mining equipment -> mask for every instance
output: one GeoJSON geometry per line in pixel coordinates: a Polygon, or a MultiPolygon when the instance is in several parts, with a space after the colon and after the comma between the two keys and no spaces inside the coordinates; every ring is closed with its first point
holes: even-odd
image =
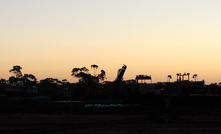
{"type": "Polygon", "coordinates": [[[126,70],[127,66],[123,64],[122,68],[118,70],[117,76],[114,82],[114,86],[113,93],[115,95],[119,94],[119,89],[121,84],[123,80],[123,76],[126,70]]]}

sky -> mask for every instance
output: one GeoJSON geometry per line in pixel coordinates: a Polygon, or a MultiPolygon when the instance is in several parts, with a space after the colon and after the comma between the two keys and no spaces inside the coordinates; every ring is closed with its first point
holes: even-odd
{"type": "Polygon", "coordinates": [[[176,81],[176,73],[190,73],[190,75],[197,74],[200,81],[204,79],[207,84],[221,82],[221,37],[221,0],[110,0],[0,0],[0,78],[8,79],[12,74],[8,72],[15,65],[21,65],[23,74],[32,74],[36,76],[38,80],[44,79],[48,77],[58,78],[59,80],[66,79],[70,82],[77,82],[77,79],[71,76],[71,70],[74,68],[87,67],[93,74],[93,70],[90,68],[92,64],[98,65],[97,74],[101,70],[105,70],[108,81],[114,81],[117,75],[117,70],[121,68],[123,64],[127,65],[127,69],[124,76],[124,80],[134,79],[138,74],[151,75],[153,82],[163,82],[167,81],[167,76],[172,75],[171,81],[176,81]]]}

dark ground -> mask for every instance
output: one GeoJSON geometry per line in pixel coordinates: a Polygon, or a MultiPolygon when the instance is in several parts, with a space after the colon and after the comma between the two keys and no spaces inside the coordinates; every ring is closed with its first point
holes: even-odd
{"type": "Polygon", "coordinates": [[[185,134],[189,133],[200,134],[216,134],[221,133],[221,106],[208,104],[206,105],[186,105],[181,106],[176,103],[176,105],[167,107],[161,105],[157,106],[151,105],[153,106],[147,105],[139,107],[127,108],[83,108],[81,104],[57,104],[41,102],[34,100],[14,100],[0,101],[0,134],[40,134],[44,133],[51,134],[62,134],[66,133],[75,134],[85,134],[89,133],[104,134],[173,134],[185,134]]]}
{"type": "Polygon", "coordinates": [[[177,109],[164,109],[146,110],[148,111],[142,110],[138,112],[131,112],[123,114],[100,113],[94,114],[90,114],[86,113],[82,114],[72,114],[68,113],[64,114],[43,114],[17,113],[13,113],[9,114],[5,113],[0,115],[0,133],[3,134],[14,134],[12,133],[21,134],[38,134],[42,133],[53,134],[62,134],[66,133],[83,134],[91,133],[104,134],[145,134],[149,133],[156,134],[173,134],[177,133],[181,134],[192,133],[206,134],[221,133],[221,109],[202,109],[182,108],[177,109]]]}

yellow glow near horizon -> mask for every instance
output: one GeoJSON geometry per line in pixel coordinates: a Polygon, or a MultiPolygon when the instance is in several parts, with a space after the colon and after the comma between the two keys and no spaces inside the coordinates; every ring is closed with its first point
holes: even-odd
{"type": "Polygon", "coordinates": [[[45,1],[42,0],[38,1],[23,1],[23,3],[16,1],[12,3],[8,1],[0,1],[0,8],[1,21],[0,28],[0,51],[1,55],[0,59],[1,63],[0,76],[2,78],[8,79],[12,74],[8,72],[14,65],[21,65],[23,74],[30,73],[35,75],[39,80],[48,77],[54,77],[60,79],[67,79],[71,82],[78,81],[70,75],[73,67],[86,67],[90,70],[90,65],[95,64],[99,66],[97,72],[102,69],[106,71],[107,75],[107,80],[112,81],[116,78],[117,71],[125,63],[128,67],[125,73],[124,79],[134,79],[136,75],[141,74],[152,75],[153,82],[164,81],[169,73],[173,76],[172,82],[176,80],[176,73],[185,73],[198,74],[200,80],[205,79],[207,84],[214,82],[220,82],[221,69],[221,64],[219,63],[221,46],[220,34],[221,35],[220,1],[212,0],[209,2],[205,0],[199,2],[188,0],[182,1],[171,0],[166,2],[162,0],[154,1],[138,0],[140,1],[126,0],[119,1],[113,0],[104,1],[100,0],[91,1],[87,0],[81,1],[73,0],[75,1],[45,1]]]}

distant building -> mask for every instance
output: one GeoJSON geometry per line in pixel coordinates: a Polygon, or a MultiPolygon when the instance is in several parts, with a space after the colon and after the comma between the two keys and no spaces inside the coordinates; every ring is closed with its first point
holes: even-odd
{"type": "Polygon", "coordinates": [[[154,91],[154,85],[152,84],[152,80],[151,76],[145,75],[137,75],[135,79],[136,81],[136,83],[134,89],[134,94],[144,94],[153,93],[154,91]],[[147,80],[151,81],[148,83],[146,83],[146,79],[147,80]]]}

